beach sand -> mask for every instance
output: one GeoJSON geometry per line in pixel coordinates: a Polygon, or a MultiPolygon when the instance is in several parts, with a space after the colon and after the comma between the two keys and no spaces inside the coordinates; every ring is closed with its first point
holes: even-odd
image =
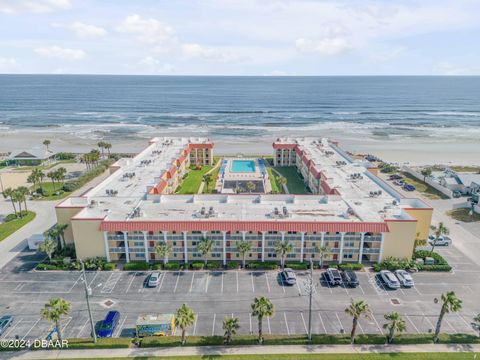
{"type": "MultiPolygon", "coordinates": [[[[437,164],[480,165],[480,140],[445,138],[432,139],[400,137],[393,138],[354,137],[337,130],[317,134],[297,132],[299,134],[279,134],[275,136],[269,132],[262,136],[246,138],[242,137],[211,137],[215,144],[215,155],[235,155],[239,154],[252,155],[272,155],[272,149],[271,145],[277,136],[306,136],[327,137],[340,141],[341,146],[351,152],[375,155],[386,161],[402,164],[421,165],[430,165],[437,164]]],[[[0,134],[0,152],[36,149],[43,149],[42,143],[44,139],[51,139],[51,149],[56,152],[85,152],[97,147],[98,138],[79,137],[74,134],[55,131],[16,130],[15,132],[5,132],[0,134]]],[[[208,136],[208,134],[163,132],[159,131],[137,137],[131,136],[123,138],[116,137],[112,138],[105,137],[104,140],[113,144],[112,151],[116,152],[135,153],[147,146],[149,137],[162,136],[208,136]]]]}

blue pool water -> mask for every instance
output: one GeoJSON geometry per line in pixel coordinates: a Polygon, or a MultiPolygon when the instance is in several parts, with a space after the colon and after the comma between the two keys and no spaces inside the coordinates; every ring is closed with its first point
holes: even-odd
{"type": "Polygon", "coordinates": [[[246,173],[251,172],[249,173],[255,172],[255,162],[252,160],[232,160],[231,172],[241,172],[246,173]]]}

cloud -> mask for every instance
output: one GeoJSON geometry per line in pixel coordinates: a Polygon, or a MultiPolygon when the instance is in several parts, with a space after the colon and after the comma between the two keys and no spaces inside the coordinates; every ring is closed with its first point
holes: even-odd
{"type": "Polygon", "coordinates": [[[173,28],[153,18],[142,18],[139,14],[134,14],[126,17],[117,29],[119,31],[125,33],[135,34],[138,40],[145,43],[155,45],[162,45],[168,43],[175,42],[176,40],[173,28]]]}
{"type": "Polygon", "coordinates": [[[81,49],[75,49],[65,48],[58,46],[52,46],[50,47],[45,47],[37,48],[33,51],[39,55],[43,57],[50,58],[56,58],[70,60],[78,60],[83,59],[86,55],[85,51],[81,49]]]}
{"type": "Polygon", "coordinates": [[[300,51],[306,53],[317,53],[321,55],[327,56],[331,56],[340,54],[352,48],[352,46],[349,41],[345,38],[339,37],[332,37],[330,38],[326,38],[314,40],[302,38],[297,39],[295,42],[296,48],[300,51]]]}
{"type": "Polygon", "coordinates": [[[182,55],[187,58],[191,58],[209,60],[213,60],[221,62],[236,62],[240,61],[247,60],[247,57],[243,56],[232,51],[228,49],[224,49],[204,46],[194,43],[187,43],[181,45],[182,55]]]}
{"type": "Polygon", "coordinates": [[[77,21],[75,22],[74,22],[70,25],[70,29],[74,31],[79,38],[83,39],[96,38],[104,36],[108,33],[107,32],[104,28],[89,24],[84,23],[77,21]]]}
{"type": "Polygon", "coordinates": [[[43,13],[50,12],[58,10],[63,10],[68,9],[71,5],[71,0],[0,0],[0,13],[12,14],[25,13],[23,12],[43,13]]]}
{"type": "Polygon", "coordinates": [[[480,73],[480,67],[476,66],[461,66],[453,64],[449,62],[445,61],[446,62],[442,62],[438,63],[436,67],[438,72],[442,75],[458,76],[463,75],[479,75],[480,73]]]}
{"type": "Polygon", "coordinates": [[[17,64],[18,64],[16,59],[11,57],[1,57],[0,55],[0,71],[2,71],[6,72],[15,68],[17,68],[17,64]]]}

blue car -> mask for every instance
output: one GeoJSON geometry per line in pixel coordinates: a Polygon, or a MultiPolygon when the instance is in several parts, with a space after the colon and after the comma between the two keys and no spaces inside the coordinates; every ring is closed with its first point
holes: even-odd
{"type": "Polygon", "coordinates": [[[414,186],[410,184],[405,184],[403,187],[404,190],[409,191],[414,191],[416,189],[415,186],[414,186]]]}
{"type": "Polygon", "coordinates": [[[97,336],[103,338],[112,337],[115,330],[118,324],[120,317],[120,313],[117,311],[109,311],[106,316],[104,320],[102,321],[97,333],[97,336]]]}

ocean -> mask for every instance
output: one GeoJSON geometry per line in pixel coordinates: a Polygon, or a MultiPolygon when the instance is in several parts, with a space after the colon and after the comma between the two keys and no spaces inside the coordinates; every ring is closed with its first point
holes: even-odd
{"type": "Polygon", "coordinates": [[[239,140],[260,137],[271,138],[282,135],[321,136],[328,134],[340,135],[350,139],[361,137],[380,140],[408,138],[450,138],[475,140],[480,138],[480,77],[202,77],[158,76],[37,75],[0,75],[0,130],[17,134],[25,131],[64,133],[87,139],[123,139],[146,138],[156,135],[179,135],[208,136],[215,138],[239,140]]]}

